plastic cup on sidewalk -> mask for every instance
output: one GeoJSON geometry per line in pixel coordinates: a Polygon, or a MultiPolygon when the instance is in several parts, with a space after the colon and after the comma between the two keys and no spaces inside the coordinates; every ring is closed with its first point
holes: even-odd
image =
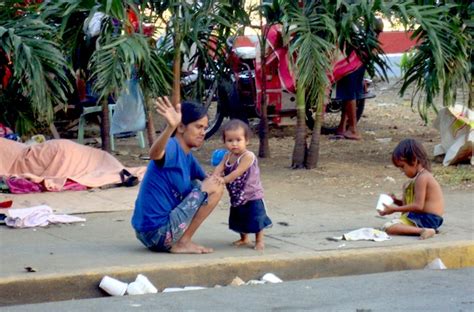
{"type": "Polygon", "coordinates": [[[376,207],[376,210],[380,211],[384,211],[385,208],[384,205],[392,205],[393,203],[394,202],[392,197],[386,194],[380,194],[376,207]]]}
{"type": "Polygon", "coordinates": [[[147,277],[141,274],[138,274],[135,281],[136,283],[140,284],[145,294],[146,293],[157,293],[158,291],[156,287],[151,283],[147,277]]]}
{"type": "Polygon", "coordinates": [[[123,296],[127,290],[128,284],[108,276],[104,276],[101,281],[99,285],[99,287],[112,296],[123,296]]]}
{"type": "Polygon", "coordinates": [[[143,285],[140,283],[135,281],[135,282],[130,283],[127,288],[127,294],[130,295],[141,295],[146,293],[144,289],[143,290],[143,285]]]}

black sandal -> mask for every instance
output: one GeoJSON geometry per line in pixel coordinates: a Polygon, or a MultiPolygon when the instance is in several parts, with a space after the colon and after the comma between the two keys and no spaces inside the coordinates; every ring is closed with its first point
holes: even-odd
{"type": "Polygon", "coordinates": [[[137,185],[139,182],[138,177],[135,176],[125,169],[119,172],[122,183],[119,185],[123,186],[130,187],[137,185]]]}

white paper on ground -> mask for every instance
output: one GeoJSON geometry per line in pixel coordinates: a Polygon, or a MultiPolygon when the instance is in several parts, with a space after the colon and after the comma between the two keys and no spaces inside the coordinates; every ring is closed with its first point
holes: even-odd
{"type": "Polygon", "coordinates": [[[375,241],[377,242],[382,241],[391,240],[391,237],[385,232],[377,229],[371,228],[361,228],[347,233],[342,236],[336,237],[332,237],[331,240],[339,241],[340,240],[355,241],[360,240],[364,240],[375,241]]]}

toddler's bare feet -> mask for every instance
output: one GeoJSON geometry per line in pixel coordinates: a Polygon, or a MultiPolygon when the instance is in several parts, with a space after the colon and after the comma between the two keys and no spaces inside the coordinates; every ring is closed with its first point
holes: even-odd
{"type": "Polygon", "coordinates": [[[256,242],[254,249],[260,251],[264,250],[265,244],[264,246],[264,242],[259,241],[261,242],[256,242]]]}
{"type": "Polygon", "coordinates": [[[250,244],[250,240],[246,239],[240,239],[238,240],[233,242],[232,245],[236,247],[246,246],[250,244]]]}
{"type": "Polygon", "coordinates": [[[420,233],[420,239],[422,239],[422,240],[430,238],[434,236],[436,232],[434,229],[428,228],[423,228],[421,232],[420,233]]]}

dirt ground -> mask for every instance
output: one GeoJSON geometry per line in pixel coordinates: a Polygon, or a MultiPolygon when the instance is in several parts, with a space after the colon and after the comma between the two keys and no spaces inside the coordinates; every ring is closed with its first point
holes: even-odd
{"type": "MultiPolygon", "coordinates": [[[[432,157],[433,147],[440,142],[440,135],[432,125],[434,113],[429,124],[425,125],[416,111],[411,108],[408,95],[403,98],[398,95],[399,85],[379,82],[375,84],[374,90],[376,98],[367,100],[364,113],[358,125],[364,138],[360,141],[336,140],[327,135],[322,135],[318,168],[310,170],[294,170],[290,168],[292,151],[294,146],[294,126],[272,127],[270,140],[271,158],[259,159],[265,189],[276,194],[286,185],[291,192],[290,196],[297,198],[305,197],[309,188],[329,197],[335,196],[344,197],[350,194],[368,195],[373,196],[382,192],[400,192],[402,183],[408,179],[391,164],[391,152],[400,140],[409,137],[418,139],[423,143],[433,161],[433,172],[445,190],[474,190],[474,172],[469,164],[446,167],[432,157]]],[[[118,152],[116,156],[127,166],[145,165],[147,161],[140,159],[140,155],[146,155],[146,150],[139,149],[134,138],[117,140],[118,152]]],[[[223,147],[218,132],[203,145],[195,154],[208,171],[212,170],[209,158],[214,149],[223,147]]],[[[258,152],[258,137],[254,136],[249,147],[253,152],[258,152]]]]}

